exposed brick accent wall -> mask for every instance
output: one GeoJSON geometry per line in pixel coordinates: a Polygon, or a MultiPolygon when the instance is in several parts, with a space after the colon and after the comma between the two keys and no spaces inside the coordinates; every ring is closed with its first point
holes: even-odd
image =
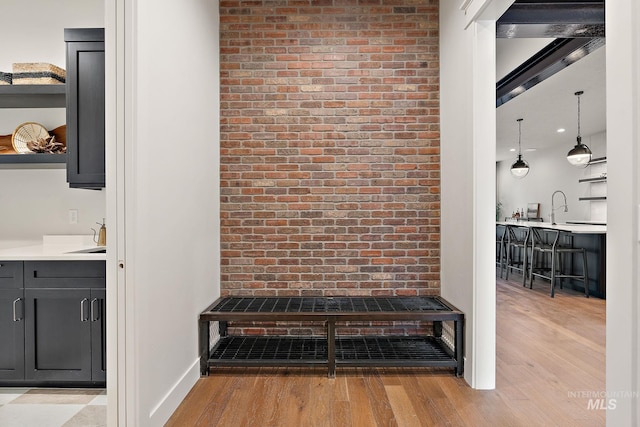
{"type": "Polygon", "coordinates": [[[440,214],[438,0],[274,0],[252,1],[222,0],[220,9],[221,31],[221,169],[222,295],[439,295],[440,281],[440,214]]]}

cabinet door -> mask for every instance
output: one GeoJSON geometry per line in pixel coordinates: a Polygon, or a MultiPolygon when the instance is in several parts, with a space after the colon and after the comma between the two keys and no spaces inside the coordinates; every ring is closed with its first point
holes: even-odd
{"type": "Polygon", "coordinates": [[[24,380],[24,302],[23,279],[23,261],[0,261],[0,369],[0,381],[24,380]]]}
{"type": "Polygon", "coordinates": [[[0,289],[0,341],[2,350],[0,352],[0,382],[4,380],[24,380],[24,327],[25,323],[24,314],[24,298],[22,289],[0,289]]]}
{"type": "Polygon", "coordinates": [[[26,288],[25,293],[26,308],[25,317],[25,376],[26,380],[45,381],[91,381],[91,337],[90,304],[91,293],[89,289],[32,289],[26,288]]]}
{"type": "Polygon", "coordinates": [[[91,296],[90,316],[91,324],[91,336],[92,358],[92,381],[105,382],[106,380],[106,290],[101,290],[91,289],[91,296]]]}
{"type": "Polygon", "coordinates": [[[65,38],[67,50],[67,68],[66,72],[67,102],[67,179],[71,187],[84,188],[103,188],[105,181],[105,74],[104,29],[65,29],[65,38]]]}

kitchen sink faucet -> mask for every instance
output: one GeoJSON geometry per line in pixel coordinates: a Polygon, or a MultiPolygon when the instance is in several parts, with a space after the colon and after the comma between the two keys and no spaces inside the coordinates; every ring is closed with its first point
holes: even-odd
{"type": "Polygon", "coordinates": [[[552,195],[552,202],[551,217],[551,221],[552,225],[556,225],[555,218],[555,210],[564,207],[564,212],[568,212],[567,198],[566,197],[565,193],[560,190],[556,190],[552,195]],[[564,205],[560,206],[557,208],[555,208],[554,203],[554,197],[557,193],[561,193],[564,199],[564,205]]]}

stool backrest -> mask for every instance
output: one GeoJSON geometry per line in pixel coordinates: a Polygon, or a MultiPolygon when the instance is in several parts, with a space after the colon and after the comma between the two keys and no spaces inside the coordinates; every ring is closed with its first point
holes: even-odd
{"type": "Polygon", "coordinates": [[[507,225],[507,236],[509,244],[525,244],[528,242],[530,233],[530,227],[507,225]]]}
{"type": "Polygon", "coordinates": [[[531,242],[533,247],[544,245],[554,248],[557,246],[560,234],[559,230],[545,229],[544,228],[532,227],[532,233],[531,242]]]}

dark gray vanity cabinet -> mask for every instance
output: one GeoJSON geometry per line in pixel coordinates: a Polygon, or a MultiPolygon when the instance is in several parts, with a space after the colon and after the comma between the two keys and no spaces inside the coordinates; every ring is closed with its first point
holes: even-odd
{"type": "MultiPolygon", "coordinates": [[[[10,346],[10,351],[18,353],[22,349],[22,362],[14,365],[23,367],[20,373],[15,369],[11,378],[8,369],[0,370],[0,383],[7,382],[14,384],[45,385],[67,384],[90,385],[102,385],[106,382],[105,335],[105,261],[25,261],[16,263],[15,270],[20,269],[20,278],[15,280],[15,291],[19,291],[22,296],[16,307],[17,293],[2,298],[2,304],[11,303],[11,317],[5,318],[3,309],[0,329],[3,337],[9,336],[10,330],[6,323],[20,324],[21,344],[13,337],[15,344],[10,346]]],[[[2,365],[10,366],[3,353],[2,365]]]]}
{"type": "Polygon", "coordinates": [[[105,71],[104,28],[81,28],[79,29],[64,29],[67,56],[66,65],[67,162],[67,180],[70,187],[99,189],[105,187],[105,71]]]}
{"type": "Polygon", "coordinates": [[[9,381],[24,379],[24,299],[22,262],[16,261],[0,262],[0,348],[0,381],[9,381]]]}

